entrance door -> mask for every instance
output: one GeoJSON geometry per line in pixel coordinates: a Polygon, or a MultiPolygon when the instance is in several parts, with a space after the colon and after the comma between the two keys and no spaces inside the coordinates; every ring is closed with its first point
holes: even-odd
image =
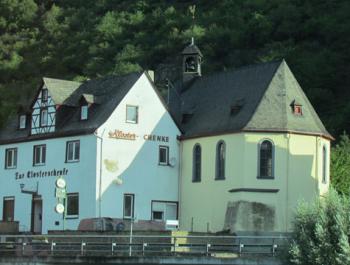
{"type": "Polygon", "coordinates": [[[14,221],[14,197],[4,197],[3,204],[3,221],[9,222],[14,221]]]}
{"type": "Polygon", "coordinates": [[[32,212],[31,229],[33,233],[40,234],[42,233],[42,201],[41,196],[33,196],[32,203],[32,212]]]}

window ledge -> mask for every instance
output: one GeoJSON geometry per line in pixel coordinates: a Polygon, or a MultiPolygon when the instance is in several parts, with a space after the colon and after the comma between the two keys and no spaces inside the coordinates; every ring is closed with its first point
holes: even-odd
{"type": "Polygon", "coordinates": [[[79,219],[79,216],[77,215],[70,215],[65,217],[66,220],[73,219],[79,219]]]}
{"type": "Polygon", "coordinates": [[[264,180],[264,179],[269,180],[273,180],[276,178],[273,176],[269,177],[271,176],[257,176],[257,179],[261,179],[264,180]]]}
{"type": "Polygon", "coordinates": [[[77,163],[81,161],[79,160],[70,160],[68,161],[68,160],[64,162],[66,163],[77,163]]]}
{"type": "Polygon", "coordinates": [[[218,181],[222,181],[227,179],[225,178],[216,178],[213,180],[218,181]]]}

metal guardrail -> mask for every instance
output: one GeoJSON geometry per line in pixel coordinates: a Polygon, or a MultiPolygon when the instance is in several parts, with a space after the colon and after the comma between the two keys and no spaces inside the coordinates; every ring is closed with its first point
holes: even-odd
{"type": "Polygon", "coordinates": [[[235,257],[245,255],[255,255],[276,256],[287,247],[289,238],[284,236],[275,237],[259,236],[166,236],[134,235],[130,241],[130,236],[124,235],[41,235],[34,236],[21,235],[2,235],[0,243],[0,256],[117,256],[177,256],[200,256],[235,257]]]}

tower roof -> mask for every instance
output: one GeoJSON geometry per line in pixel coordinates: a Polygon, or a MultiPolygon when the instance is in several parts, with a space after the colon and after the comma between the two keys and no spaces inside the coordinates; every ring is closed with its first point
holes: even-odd
{"type": "Polygon", "coordinates": [[[191,44],[187,46],[186,46],[182,52],[183,55],[196,54],[201,55],[199,56],[203,57],[203,55],[200,50],[194,43],[194,39],[192,37],[191,44]]]}

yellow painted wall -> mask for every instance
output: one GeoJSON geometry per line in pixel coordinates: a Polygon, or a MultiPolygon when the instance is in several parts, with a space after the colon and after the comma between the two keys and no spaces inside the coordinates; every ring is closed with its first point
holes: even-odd
{"type": "MultiPolygon", "coordinates": [[[[295,207],[300,199],[310,200],[328,190],[329,176],[326,184],[322,184],[322,146],[325,145],[328,151],[328,164],[329,162],[329,141],[315,136],[308,136],[292,134],[272,133],[240,133],[192,139],[182,141],[182,151],[180,193],[180,229],[206,232],[207,230],[214,232],[229,228],[234,231],[272,231],[281,232],[290,230],[290,225],[295,207]],[[270,139],[274,144],[274,155],[275,159],[274,168],[274,179],[258,179],[258,144],[265,139],[270,139]],[[221,140],[225,141],[226,151],[225,180],[215,180],[215,165],[216,145],[221,140]],[[202,175],[201,182],[192,183],[192,161],[193,147],[196,143],[200,143],[202,150],[202,175]],[[229,190],[242,188],[267,189],[278,189],[278,193],[244,192],[229,192],[229,190]],[[237,212],[230,210],[225,227],[225,217],[227,213],[227,206],[238,205],[237,212]],[[258,214],[265,211],[267,213],[265,217],[258,214]]],[[[326,168],[329,172],[329,164],[326,168]]]]}

